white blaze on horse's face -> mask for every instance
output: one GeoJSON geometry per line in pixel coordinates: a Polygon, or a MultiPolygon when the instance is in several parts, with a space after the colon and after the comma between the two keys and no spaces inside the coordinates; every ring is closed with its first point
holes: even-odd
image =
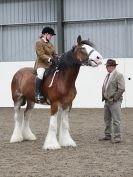
{"type": "Polygon", "coordinates": [[[102,64],[102,58],[101,54],[92,47],[88,45],[85,44],[81,47],[85,48],[88,54],[88,65],[89,65],[93,67],[97,66],[101,64],[102,64]]]}

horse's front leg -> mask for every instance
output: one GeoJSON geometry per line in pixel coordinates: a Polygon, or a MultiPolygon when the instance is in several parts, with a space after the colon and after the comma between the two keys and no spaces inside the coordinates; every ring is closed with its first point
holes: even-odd
{"type": "Polygon", "coordinates": [[[50,120],[50,122],[47,136],[46,137],[43,147],[43,149],[60,149],[60,146],[57,140],[57,113],[53,114],[55,115],[51,115],[50,120]]]}
{"type": "Polygon", "coordinates": [[[61,120],[60,125],[59,138],[59,142],[61,146],[69,146],[76,147],[76,143],[75,142],[72,138],[69,132],[69,108],[62,110],[61,111],[61,120]]]}

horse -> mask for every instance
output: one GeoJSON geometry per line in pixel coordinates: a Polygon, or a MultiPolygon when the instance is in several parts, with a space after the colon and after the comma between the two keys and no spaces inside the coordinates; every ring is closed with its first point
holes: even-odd
{"type": "MultiPolygon", "coordinates": [[[[69,117],[70,111],[72,107],[72,103],[77,93],[75,83],[77,77],[81,66],[90,66],[94,67],[100,65],[102,62],[102,57],[100,53],[96,50],[93,44],[88,40],[82,40],[80,34],[77,38],[77,44],[70,49],[69,51],[64,53],[59,59],[56,59],[56,65],[51,65],[47,72],[47,76],[43,79],[42,90],[43,96],[44,94],[47,99],[43,102],[40,103],[43,104],[49,103],[51,110],[50,120],[49,125],[48,132],[43,145],[43,149],[59,149],[62,147],[68,147],[66,146],[77,147],[76,142],[72,138],[69,131],[69,117]],[[60,126],[58,130],[57,120],[58,114],[60,111],[60,126]]],[[[15,123],[13,133],[10,140],[10,143],[21,142],[25,140],[36,140],[36,136],[34,135],[32,131],[29,123],[29,119],[31,114],[31,110],[33,109],[36,102],[35,97],[35,82],[36,74],[34,68],[26,67],[18,70],[14,75],[11,83],[11,87],[12,97],[14,104],[14,119],[15,123]],[[26,103],[26,107],[24,111],[23,121],[20,121],[20,110],[21,106],[25,105],[26,103]]]]}

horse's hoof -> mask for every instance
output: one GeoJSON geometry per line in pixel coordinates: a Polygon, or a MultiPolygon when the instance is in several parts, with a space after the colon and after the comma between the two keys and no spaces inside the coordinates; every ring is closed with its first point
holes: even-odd
{"type": "Polygon", "coordinates": [[[55,145],[48,145],[44,144],[43,147],[44,150],[50,150],[51,149],[52,150],[61,149],[61,146],[59,144],[55,145]]]}
{"type": "Polygon", "coordinates": [[[36,140],[36,136],[32,133],[31,132],[29,133],[24,133],[23,131],[22,136],[23,134],[23,139],[26,140],[32,141],[36,140]]]}
{"type": "Polygon", "coordinates": [[[59,141],[61,146],[67,147],[71,146],[72,147],[76,147],[77,146],[75,142],[76,141],[70,140],[72,141],[66,141],[62,142],[64,141],[59,141]]]}
{"type": "Polygon", "coordinates": [[[24,136],[24,138],[22,139],[29,141],[27,140],[31,141],[35,141],[37,138],[34,136],[24,136]]]}
{"type": "Polygon", "coordinates": [[[21,136],[19,137],[11,137],[10,142],[10,143],[14,143],[21,142],[23,141],[23,137],[21,136]]]}

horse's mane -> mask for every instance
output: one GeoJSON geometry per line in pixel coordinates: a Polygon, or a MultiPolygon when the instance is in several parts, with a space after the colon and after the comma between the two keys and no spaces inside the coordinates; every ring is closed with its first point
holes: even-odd
{"type": "Polygon", "coordinates": [[[90,40],[90,39],[86,40],[82,40],[81,43],[81,44],[85,44],[90,46],[94,48],[95,48],[95,46],[90,40]]]}
{"type": "MultiPolygon", "coordinates": [[[[68,68],[71,67],[75,67],[73,66],[79,65],[77,66],[81,65],[81,62],[80,61],[75,59],[73,53],[75,49],[76,45],[72,47],[72,49],[62,55],[59,61],[59,68],[62,72],[63,71],[68,68]]],[[[94,48],[95,46],[89,39],[87,40],[83,40],[82,39],[81,44],[85,44],[90,46],[94,48]]]]}
{"type": "Polygon", "coordinates": [[[54,73],[56,69],[56,67],[63,76],[66,69],[67,70],[69,68],[71,68],[76,66],[80,66],[81,64],[81,62],[80,61],[75,59],[74,56],[74,50],[76,46],[73,46],[72,49],[67,52],[63,53],[61,56],[54,65],[51,65],[48,69],[48,75],[50,75],[54,73]]]}
{"type": "Polygon", "coordinates": [[[76,60],[74,56],[74,50],[76,46],[73,46],[73,48],[67,52],[66,52],[60,57],[58,65],[59,66],[59,70],[62,71],[63,71],[68,68],[75,67],[77,65],[78,66],[82,64],[78,61],[80,60],[76,60]]]}

